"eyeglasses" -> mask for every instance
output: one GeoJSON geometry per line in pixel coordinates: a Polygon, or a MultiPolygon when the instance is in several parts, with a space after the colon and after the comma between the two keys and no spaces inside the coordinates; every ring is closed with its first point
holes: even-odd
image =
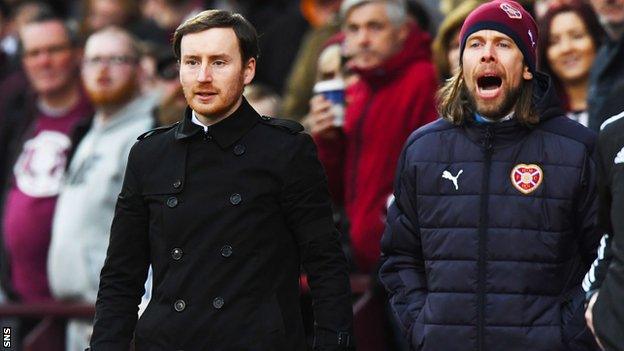
{"type": "Polygon", "coordinates": [[[53,45],[47,47],[31,49],[29,50],[25,50],[22,55],[26,60],[35,58],[42,54],[55,55],[63,52],[70,49],[72,47],[68,42],[63,44],[53,45]]]}
{"type": "Polygon", "coordinates": [[[112,56],[106,56],[108,57],[100,56],[88,57],[84,58],[83,63],[86,66],[98,66],[102,65],[113,66],[118,66],[134,64],[138,62],[137,58],[133,56],[125,55],[114,55],[112,56]]]}

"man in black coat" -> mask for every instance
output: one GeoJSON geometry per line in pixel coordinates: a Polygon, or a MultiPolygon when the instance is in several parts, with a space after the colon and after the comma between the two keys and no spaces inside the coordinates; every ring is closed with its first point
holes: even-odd
{"type": "Polygon", "coordinates": [[[181,123],[145,133],[131,150],[123,187],[118,199],[106,261],[102,270],[91,350],[126,350],[133,336],[137,350],[306,350],[299,300],[300,263],[306,271],[314,302],[315,332],[315,350],[343,350],[351,348],[352,315],[347,267],[333,224],[326,180],[311,139],[298,123],[259,116],[242,97],[243,88],[254,76],[258,51],[256,30],[240,15],[209,9],[179,25],[174,36],[174,50],[180,62],[180,78],[189,107],[181,123]],[[137,323],[137,308],[150,263],[153,269],[153,292],[150,304],[137,323]]]}

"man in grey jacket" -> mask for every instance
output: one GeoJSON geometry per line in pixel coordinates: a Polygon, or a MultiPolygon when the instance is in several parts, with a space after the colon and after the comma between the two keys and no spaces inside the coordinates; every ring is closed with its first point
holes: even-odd
{"type": "MultiPolygon", "coordinates": [[[[140,95],[139,90],[140,68],[138,64],[139,54],[135,40],[124,30],[112,26],[95,33],[87,40],[82,70],[82,76],[86,90],[96,109],[92,124],[76,148],[69,166],[57,205],[53,224],[52,239],[48,259],[48,271],[51,288],[54,298],[95,303],[99,281],[99,276],[106,254],[116,198],[120,191],[129,151],[138,136],[152,127],[151,111],[153,107],[153,100],[140,95]]],[[[74,320],[68,325],[67,350],[82,350],[88,343],[92,328],[91,321],[74,320]]]]}

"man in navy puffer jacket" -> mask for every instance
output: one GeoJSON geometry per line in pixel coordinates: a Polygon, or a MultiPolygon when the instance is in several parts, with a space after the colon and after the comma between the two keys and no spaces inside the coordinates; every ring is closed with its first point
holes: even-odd
{"type": "Polygon", "coordinates": [[[383,263],[379,276],[389,292],[391,306],[413,348],[428,351],[534,351],[597,350],[596,345],[583,320],[584,295],[580,285],[583,275],[593,260],[600,236],[594,226],[596,211],[594,133],[564,116],[548,77],[535,71],[536,27],[532,17],[514,1],[494,1],[478,7],[465,21],[460,34],[461,70],[440,92],[439,109],[443,118],[417,130],[408,140],[399,161],[395,185],[395,199],[388,211],[386,228],[382,240],[383,263]]]}

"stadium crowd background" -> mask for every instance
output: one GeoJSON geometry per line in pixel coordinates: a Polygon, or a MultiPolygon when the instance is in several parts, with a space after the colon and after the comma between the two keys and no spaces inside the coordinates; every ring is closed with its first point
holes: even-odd
{"type": "MultiPolygon", "coordinates": [[[[85,213],[80,225],[111,225],[99,217],[100,210],[112,210],[118,190],[102,183],[76,196],[63,195],[67,182],[80,183],[83,174],[77,171],[67,178],[70,161],[80,139],[92,124],[93,114],[121,114],[118,107],[140,99],[146,123],[136,131],[173,123],[181,118],[185,105],[177,73],[177,63],[170,46],[170,39],[176,27],[186,18],[204,9],[219,8],[241,13],[255,26],[260,36],[260,57],[254,82],[246,89],[245,96],[260,113],[300,121],[313,135],[315,126],[310,123],[311,108],[315,113],[314,86],[319,81],[342,79],[347,89],[346,104],[350,102],[349,89],[362,79],[345,40],[339,0],[134,0],[36,1],[2,0],[0,6],[0,208],[1,257],[0,300],[4,305],[78,302],[91,305],[95,301],[94,286],[78,286],[73,290],[62,287],[89,263],[97,276],[107,247],[94,244],[88,229],[66,224],[101,186],[112,194],[112,200],[104,197],[94,211],[85,213]],[[99,57],[85,56],[85,43],[91,34],[114,25],[132,35],[131,51],[127,54],[114,53],[118,38],[113,35],[98,37],[99,57]],[[113,87],[99,95],[86,82],[95,66],[109,67],[111,71],[130,64],[126,73],[95,73],[94,80],[110,80],[113,87]],[[62,147],[52,139],[39,140],[41,147],[37,147],[32,134],[47,127],[62,133],[70,143],[62,147]],[[62,18],[67,28],[36,32],[28,25],[62,18]],[[59,120],[67,119],[63,126],[50,126],[59,120]],[[75,232],[68,239],[63,227],[75,232]],[[49,145],[59,148],[55,154],[49,145]]],[[[589,1],[575,0],[520,1],[537,18],[540,26],[539,69],[551,75],[569,117],[595,130],[606,117],[619,113],[623,106],[600,102],[607,110],[588,112],[588,99],[605,97],[590,88],[590,72],[606,35],[589,1]]],[[[483,1],[431,0],[409,0],[405,3],[411,24],[420,35],[418,41],[397,41],[398,47],[417,45],[420,54],[434,70],[435,77],[424,105],[433,106],[435,89],[458,69],[459,31],[466,15],[483,1]]],[[[376,298],[364,314],[371,318],[356,321],[371,340],[357,340],[361,350],[399,350],[405,347],[392,334],[392,325],[384,322],[383,295],[375,277],[381,232],[370,234],[359,227],[370,223],[349,218],[349,213],[362,214],[338,198],[350,185],[333,183],[330,175],[330,186],[336,201],[336,223],[343,233],[343,242],[353,273],[371,277],[367,289],[376,298]]],[[[15,326],[14,342],[19,345],[21,338],[38,325],[40,318],[18,318],[0,315],[3,325],[15,326]]],[[[366,183],[389,196],[393,168],[385,169],[389,180],[366,183]]],[[[352,172],[354,181],[375,176],[359,169],[352,172]]],[[[406,136],[386,138],[399,151],[406,136]]],[[[375,218],[372,227],[381,225],[384,213],[366,213],[375,218]]],[[[409,82],[398,88],[407,91],[415,87],[409,82]]],[[[436,116],[434,114],[413,126],[418,127],[436,116]]],[[[380,70],[381,80],[393,78],[380,70]]],[[[323,140],[315,139],[319,144],[323,161],[323,140]]],[[[624,77],[615,75],[608,78],[622,81],[624,77]]],[[[120,172],[111,172],[110,178],[119,177],[120,172]]],[[[425,107],[420,107],[423,114],[432,112],[425,107]]],[[[352,183],[352,193],[360,190],[352,183]]],[[[332,173],[331,164],[323,164],[332,173]]]]}

